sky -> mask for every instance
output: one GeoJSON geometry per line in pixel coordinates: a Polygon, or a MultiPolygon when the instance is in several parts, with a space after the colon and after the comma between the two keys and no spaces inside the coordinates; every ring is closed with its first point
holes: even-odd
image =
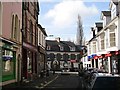
{"type": "Polygon", "coordinates": [[[101,11],[109,10],[109,0],[39,0],[39,4],[40,10],[38,19],[38,23],[41,24],[43,28],[45,28],[47,35],[46,39],[54,39],[58,37],[60,37],[62,41],[66,41],[68,40],[76,42],[77,29],[78,15],[78,13],[81,17],[82,24],[83,28],[84,36],[87,41],[90,40],[91,36],[90,33],[91,29],[89,28],[93,27],[95,22],[102,22],[100,18],[101,14],[101,11]],[[52,38],[51,36],[52,34],[52,38]]]}

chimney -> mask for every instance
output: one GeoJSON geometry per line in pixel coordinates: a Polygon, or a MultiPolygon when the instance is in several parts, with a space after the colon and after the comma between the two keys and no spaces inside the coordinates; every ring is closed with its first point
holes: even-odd
{"type": "Polygon", "coordinates": [[[55,38],[56,41],[59,42],[60,42],[60,37],[55,38]]]}
{"type": "Polygon", "coordinates": [[[92,26],[91,28],[92,33],[92,37],[93,37],[97,36],[95,34],[95,30],[92,26]]]}

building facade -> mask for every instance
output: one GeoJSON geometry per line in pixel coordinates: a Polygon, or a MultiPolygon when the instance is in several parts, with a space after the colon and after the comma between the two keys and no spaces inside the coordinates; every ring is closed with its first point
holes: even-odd
{"type": "Polygon", "coordinates": [[[92,67],[101,69],[99,68],[103,67],[106,72],[111,73],[119,73],[120,75],[120,60],[119,62],[120,56],[120,40],[119,42],[120,36],[120,21],[119,12],[120,12],[118,7],[119,7],[118,1],[111,0],[109,6],[109,10],[111,11],[102,11],[101,14],[101,20],[103,20],[103,25],[101,29],[99,30],[98,31],[98,26],[94,28],[93,34],[95,34],[95,37],[94,37],[89,41],[88,46],[88,52],[89,60],[91,61],[92,67]]]}
{"type": "Polygon", "coordinates": [[[37,61],[38,45],[38,30],[37,26],[38,22],[39,6],[38,2],[24,2],[24,0],[22,4],[23,4],[22,12],[23,18],[22,17],[23,22],[22,27],[23,25],[22,29],[23,41],[22,46],[23,44],[22,51],[22,56],[23,54],[22,59],[22,79],[29,80],[35,79],[34,78],[37,74],[37,61]]]}
{"type": "Polygon", "coordinates": [[[46,40],[45,39],[47,35],[45,29],[46,28],[43,28],[39,23],[38,26],[38,55],[37,59],[38,57],[37,64],[37,70],[39,72],[37,72],[39,76],[40,74],[43,70],[46,70],[46,40]]]}
{"type": "Polygon", "coordinates": [[[0,44],[2,53],[1,55],[1,59],[2,61],[0,63],[2,67],[1,68],[2,72],[1,70],[2,75],[1,73],[2,78],[0,84],[0,86],[19,81],[21,80],[21,56],[22,58],[21,52],[22,40],[21,42],[22,38],[21,34],[22,22],[22,3],[20,2],[0,2],[0,44]]]}
{"type": "Polygon", "coordinates": [[[55,40],[46,40],[46,44],[47,44],[46,48],[47,56],[47,61],[48,67],[52,70],[60,70],[65,67],[67,67],[71,69],[78,68],[79,68],[79,63],[81,59],[81,56],[79,47],[72,42],[68,41],[60,41],[60,38],[56,38],[55,40]]]}

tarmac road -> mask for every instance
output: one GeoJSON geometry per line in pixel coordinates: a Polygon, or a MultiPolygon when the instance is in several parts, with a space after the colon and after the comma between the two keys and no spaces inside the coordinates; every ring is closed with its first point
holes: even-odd
{"type": "Polygon", "coordinates": [[[61,90],[62,89],[67,90],[71,90],[69,89],[74,90],[81,90],[82,89],[81,84],[81,78],[77,75],[79,74],[72,74],[68,75],[59,75],[55,80],[48,84],[43,87],[42,90],[52,90],[50,89],[54,90],[53,89],[57,90],[60,89],[61,90]]]}

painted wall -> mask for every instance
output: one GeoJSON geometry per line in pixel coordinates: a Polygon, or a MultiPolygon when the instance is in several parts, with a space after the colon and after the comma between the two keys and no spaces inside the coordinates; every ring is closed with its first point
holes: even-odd
{"type": "Polygon", "coordinates": [[[22,3],[20,2],[3,2],[3,17],[2,15],[3,21],[3,26],[2,24],[3,29],[2,27],[3,33],[3,37],[6,37],[8,40],[11,36],[12,22],[12,16],[13,14],[17,14],[19,19],[22,21],[22,3]]]}

